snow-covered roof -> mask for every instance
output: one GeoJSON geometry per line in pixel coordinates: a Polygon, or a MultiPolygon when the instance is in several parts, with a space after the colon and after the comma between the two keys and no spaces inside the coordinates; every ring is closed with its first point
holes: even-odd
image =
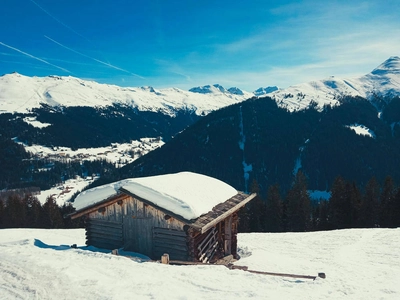
{"type": "Polygon", "coordinates": [[[225,183],[217,179],[207,176],[190,172],[181,172],[179,173],[162,175],[147,177],[127,179],[87,190],[78,195],[73,205],[79,211],[118,194],[120,188],[121,188],[155,205],[182,217],[187,220],[195,219],[208,212],[215,206],[220,203],[224,202],[237,194],[237,190],[225,183]]]}

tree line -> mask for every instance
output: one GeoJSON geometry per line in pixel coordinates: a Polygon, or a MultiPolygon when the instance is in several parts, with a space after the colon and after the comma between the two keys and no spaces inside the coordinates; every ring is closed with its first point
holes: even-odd
{"type": "Polygon", "coordinates": [[[395,186],[392,178],[388,175],[381,186],[375,178],[371,178],[363,189],[358,186],[353,182],[346,180],[340,176],[336,178],[332,186],[330,199],[312,200],[307,190],[307,178],[300,170],[296,175],[291,187],[283,197],[278,184],[269,186],[266,197],[261,194],[259,184],[254,180],[250,192],[257,192],[257,197],[240,212],[241,223],[238,231],[245,232],[297,232],[327,230],[351,228],[374,228],[378,227],[393,228],[400,226],[400,186],[395,186]]]}
{"type": "Polygon", "coordinates": [[[71,204],[64,203],[62,206],[58,206],[53,196],[49,196],[44,204],[40,203],[36,196],[35,196],[30,193],[25,194],[15,193],[11,193],[4,197],[0,197],[0,228],[45,228],[49,229],[62,228],[77,228],[82,226],[81,221],[79,220],[72,220],[69,218],[64,218],[63,216],[73,212],[74,210],[71,204]]]}
{"type": "MultiPolygon", "coordinates": [[[[283,197],[279,184],[269,186],[266,196],[264,198],[259,185],[254,179],[250,191],[257,193],[257,197],[240,211],[239,232],[298,232],[354,228],[371,228],[380,227],[391,228],[400,227],[400,186],[395,186],[392,178],[388,175],[381,186],[375,178],[371,178],[363,189],[339,176],[336,178],[332,187],[330,199],[311,200],[307,187],[307,178],[300,170],[295,177],[291,187],[283,197]]],[[[62,217],[75,211],[71,204],[65,204],[58,206],[53,196],[48,197],[45,203],[41,204],[32,193],[10,193],[5,196],[0,195],[0,228],[75,228],[84,226],[81,219],[74,220],[62,217]]]]}

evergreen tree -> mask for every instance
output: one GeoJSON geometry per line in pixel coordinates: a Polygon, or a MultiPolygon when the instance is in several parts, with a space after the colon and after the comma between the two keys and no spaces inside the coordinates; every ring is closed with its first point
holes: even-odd
{"type": "Polygon", "coordinates": [[[347,228],[351,228],[358,227],[359,224],[360,210],[362,200],[362,196],[355,182],[351,182],[353,183],[346,183],[346,190],[347,200],[349,204],[349,211],[348,218],[346,223],[347,228]]]}
{"type": "Polygon", "coordinates": [[[328,219],[329,213],[329,202],[326,200],[320,200],[316,208],[317,208],[316,213],[314,225],[314,230],[327,230],[331,229],[331,225],[329,222],[329,217],[328,219]]]}
{"type": "Polygon", "coordinates": [[[248,205],[246,205],[240,209],[238,213],[239,222],[238,227],[238,232],[241,233],[246,233],[251,232],[250,227],[250,216],[249,209],[248,205]]]}
{"type": "Polygon", "coordinates": [[[249,211],[250,219],[249,217],[250,225],[250,232],[261,232],[265,231],[265,222],[266,218],[265,213],[265,204],[260,195],[260,187],[256,180],[253,180],[252,184],[250,189],[251,193],[256,193],[257,195],[249,204],[249,211]]]}
{"type": "Polygon", "coordinates": [[[44,226],[43,222],[43,218],[44,214],[43,209],[40,203],[37,198],[31,195],[25,195],[24,200],[24,202],[26,206],[26,226],[32,228],[41,228],[44,226]]]}
{"type": "Polygon", "coordinates": [[[332,189],[332,195],[329,201],[328,214],[328,218],[332,229],[353,228],[358,226],[361,197],[361,195],[359,190],[354,182],[352,183],[346,182],[342,177],[338,176],[335,180],[332,189]]]}
{"type": "Polygon", "coordinates": [[[0,197],[0,228],[3,228],[4,224],[4,203],[2,199],[0,197]]]}
{"type": "Polygon", "coordinates": [[[68,204],[64,203],[60,210],[61,215],[63,216],[64,224],[63,228],[76,228],[83,227],[83,223],[82,225],[81,222],[83,219],[84,218],[80,218],[73,220],[72,221],[70,217],[65,217],[69,214],[75,211],[75,208],[69,202],[68,204]]]}
{"type": "Polygon", "coordinates": [[[266,226],[265,230],[268,232],[281,232],[283,228],[283,219],[282,221],[283,208],[282,199],[280,193],[280,188],[278,184],[269,187],[267,196],[266,205],[266,223],[265,221],[266,226]]]}
{"type": "Polygon", "coordinates": [[[379,186],[375,178],[373,176],[368,182],[365,189],[365,193],[362,198],[361,208],[360,213],[360,226],[367,228],[372,228],[377,226],[379,221],[378,220],[379,216],[378,212],[379,202],[379,196],[380,192],[379,190],[379,186]]]}
{"type": "Polygon", "coordinates": [[[391,176],[387,176],[385,179],[384,183],[380,197],[379,218],[379,223],[381,227],[391,227],[394,221],[393,212],[395,197],[395,192],[393,180],[391,176]]]}
{"type": "Polygon", "coordinates": [[[18,228],[25,227],[26,225],[26,208],[20,196],[16,194],[12,194],[8,197],[4,213],[4,220],[5,226],[3,227],[10,228],[18,228]]]}
{"type": "Polygon", "coordinates": [[[295,180],[292,187],[288,192],[286,197],[287,213],[287,231],[297,231],[299,232],[308,230],[310,226],[311,206],[311,203],[309,195],[307,191],[307,183],[305,175],[300,171],[296,175],[295,180]]]}
{"type": "Polygon", "coordinates": [[[348,199],[346,193],[346,183],[342,177],[338,176],[335,180],[332,186],[332,193],[331,197],[329,201],[329,220],[331,225],[333,229],[337,229],[346,228],[348,225],[346,221],[346,216],[349,210],[349,206],[348,199]]]}
{"type": "Polygon", "coordinates": [[[45,228],[63,228],[64,224],[64,222],[60,212],[60,209],[55,200],[53,196],[49,196],[46,200],[45,204],[43,205],[44,215],[44,224],[45,228]]]}
{"type": "Polygon", "coordinates": [[[396,193],[394,199],[392,207],[392,219],[390,225],[389,223],[389,227],[393,228],[400,227],[400,188],[398,188],[396,193]]]}

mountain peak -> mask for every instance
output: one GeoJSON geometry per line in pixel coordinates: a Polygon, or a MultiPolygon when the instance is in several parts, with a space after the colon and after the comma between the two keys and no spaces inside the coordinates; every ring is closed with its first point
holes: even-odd
{"type": "Polygon", "coordinates": [[[269,86],[265,88],[261,87],[254,91],[254,94],[257,96],[262,96],[273,92],[278,90],[279,88],[276,86],[269,86]]]}
{"type": "Polygon", "coordinates": [[[225,93],[226,91],[226,89],[220,85],[219,84],[215,84],[213,85],[208,85],[196,87],[189,89],[190,92],[205,94],[213,93],[218,92],[225,93]]]}
{"type": "Polygon", "coordinates": [[[227,91],[232,94],[237,95],[244,95],[243,91],[240,89],[236,87],[232,87],[227,90],[227,91]]]}
{"type": "Polygon", "coordinates": [[[400,57],[398,56],[392,56],[384,62],[371,72],[374,75],[379,75],[396,74],[400,74],[400,57]]]}

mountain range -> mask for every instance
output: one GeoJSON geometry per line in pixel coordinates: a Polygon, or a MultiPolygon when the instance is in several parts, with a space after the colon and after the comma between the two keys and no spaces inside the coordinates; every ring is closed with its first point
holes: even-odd
{"type": "Polygon", "coordinates": [[[355,78],[339,78],[332,76],[328,78],[296,85],[283,89],[273,86],[258,89],[252,92],[248,92],[235,87],[226,89],[218,84],[194,87],[187,91],[175,88],[156,89],[150,86],[142,87],[122,87],[114,85],[102,84],[69,76],[28,77],[17,73],[7,74],[0,77],[0,112],[14,112],[25,113],[29,112],[34,108],[40,108],[42,104],[51,106],[74,107],[106,107],[116,104],[129,106],[141,111],[159,112],[174,116],[176,111],[183,110],[193,111],[198,115],[205,115],[210,112],[228,105],[237,103],[255,96],[260,97],[268,95],[276,101],[279,106],[284,107],[291,111],[305,108],[312,102],[316,102],[320,108],[327,104],[338,105],[342,96],[362,97],[370,100],[379,97],[391,97],[400,94],[400,59],[397,55],[388,59],[368,74],[355,78]]]}
{"type": "Polygon", "coordinates": [[[217,84],[192,88],[188,92],[177,88],[156,89],[150,86],[130,88],[98,83],[69,76],[28,77],[17,73],[0,76],[0,112],[6,112],[27,113],[44,105],[55,107],[107,107],[116,104],[134,108],[139,111],[147,111],[161,113],[168,115],[175,116],[176,111],[185,110],[192,111],[198,115],[204,115],[212,111],[231,104],[238,103],[255,95],[236,88],[226,89],[217,84]]]}
{"type": "Polygon", "coordinates": [[[376,68],[369,73],[363,76],[355,78],[337,78],[333,76],[322,80],[313,81],[289,87],[272,93],[271,96],[277,102],[279,106],[285,107],[292,111],[305,108],[313,101],[317,103],[320,108],[327,104],[332,105],[336,105],[340,104],[340,99],[345,96],[360,97],[373,101],[379,98],[392,98],[400,93],[400,57],[396,56],[392,56],[376,68]]]}
{"type": "MultiPolygon", "coordinates": [[[[380,179],[389,174],[400,180],[396,162],[400,162],[398,151],[400,135],[400,58],[394,55],[368,74],[357,78],[341,79],[334,77],[297,85],[284,89],[273,87],[261,88],[251,93],[235,88],[226,89],[218,84],[196,87],[186,91],[175,88],[157,89],[150,87],[127,88],[102,84],[71,77],[29,77],[14,73],[0,76],[0,137],[4,146],[0,152],[21,159],[27,156],[22,149],[15,146],[11,139],[18,140],[24,143],[77,148],[106,146],[116,142],[121,143],[144,137],[162,137],[166,144],[121,169],[116,177],[144,176],[185,170],[199,172],[219,178],[242,190],[248,190],[252,181],[257,180],[264,191],[269,184],[280,183],[284,189],[289,187],[294,174],[301,169],[305,172],[313,189],[328,190],[336,176],[341,175],[363,184],[373,175],[380,179]]],[[[5,179],[0,178],[2,188],[11,184],[5,179]]]]}

